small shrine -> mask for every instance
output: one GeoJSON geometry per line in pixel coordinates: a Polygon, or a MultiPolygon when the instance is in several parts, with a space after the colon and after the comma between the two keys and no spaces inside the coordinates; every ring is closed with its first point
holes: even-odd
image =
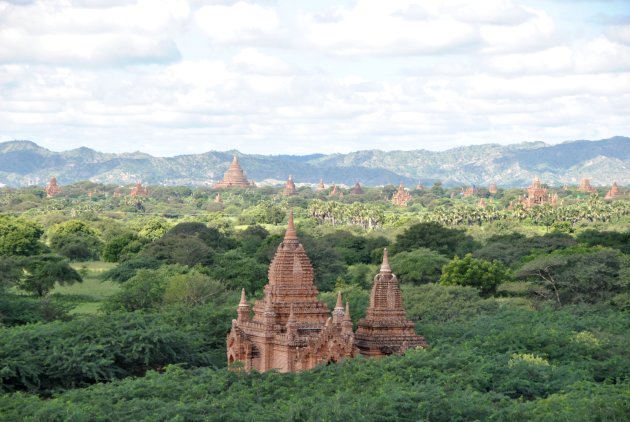
{"type": "Polygon", "coordinates": [[[142,182],[137,182],[135,186],[132,189],[130,193],[131,198],[132,197],[147,197],[149,196],[149,192],[147,187],[143,187],[141,183],[142,182]]]}
{"type": "Polygon", "coordinates": [[[333,183],[332,189],[328,196],[331,197],[340,196],[341,192],[337,187],[335,183],[333,183]]]}
{"type": "Polygon", "coordinates": [[[580,192],[589,193],[595,193],[597,192],[595,188],[590,184],[590,179],[586,178],[581,179],[581,180],[577,190],[580,192]]]}
{"type": "Polygon", "coordinates": [[[298,193],[296,187],[291,175],[289,175],[289,176],[282,194],[285,196],[290,196],[299,194],[298,193]]]}
{"type": "Polygon", "coordinates": [[[480,198],[480,199],[477,205],[480,208],[485,209],[487,206],[486,202],[484,198],[480,198]]]}
{"type": "Polygon", "coordinates": [[[422,191],[426,188],[422,185],[424,184],[419,183],[415,186],[415,190],[418,191],[422,191]]]}
{"type": "Polygon", "coordinates": [[[255,185],[247,180],[246,176],[239,163],[238,159],[235,155],[227,171],[225,172],[223,180],[215,184],[213,188],[241,188],[254,187],[255,185]]]}
{"type": "Polygon", "coordinates": [[[474,196],[477,194],[477,190],[474,184],[473,186],[467,187],[464,189],[463,190],[463,196],[465,197],[469,197],[474,196]]]}
{"type": "Polygon", "coordinates": [[[359,195],[364,194],[364,192],[359,182],[357,181],[353,188],[351,189],[350,193],[355,195],[359,195]]]}
{"type": "Polygon", "coordinates": [[[222,199],[220,191],[219,193],[218,191],[215,197],[214,202],[214,203],[221,204],[223,204],[223,200],[222,199]]]}
{"type": "Polygon", "coordinates": [[[620,191],[616,182],[613,182],[611,188],[606,194],[604,199],[607,200],[612,200],[618,198],[622,196],[622,194],[620,191]]]}
{"type": "Polygon", "coordinates": [[[495,184],[494,182],[490,184],[488,188],[488,192],[492,195],[493,195],[497,194],[498,190],[496,183],[495,184]]]}
{"type": "Polygon", "coordinates": [[[398,189],[393,195],[391,200],[394,205],[399,206],[406,206],[408,203],[412,198],[410,193],[406,191],[402,182],[401,182],[398,189]]]}
{"type": "Polygon", "coordinates": [[[47,198],[51,198],[57,195],[61,192],[61,188],[58,185],[57,180],[55,176],[51,177],[48,184],[45,188],[44,190],[46,194],[47,198]]]}

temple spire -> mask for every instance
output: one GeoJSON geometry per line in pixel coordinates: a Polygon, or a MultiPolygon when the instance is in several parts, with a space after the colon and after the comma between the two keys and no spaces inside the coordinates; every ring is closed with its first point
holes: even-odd
{"type": "Polygon", "coordinates": [[[337,296],[337,300],[336,304],[335,309],[339,308],[343,309],[342,296],[341,291],[339,291],[337,296]]]}
{"type": "Polygon", "coordinates": [[[380,269],[381,274],[382,273],[392,273],[391,268],[389,264],[387,248],[384,248],[383,259],[380,269]]]}
{"type": "Polygon", "coordinates": [[[351,321],[350,310],[349,306],[349,302],[347,300],[346,303],[344,317],[344,321],[351,321]]]}
{"type": "Polygon", "coordinates": [[[284,240],[297,240],[297,234],[295,229],[294,224],[293,210],[290,210],[287,229],[285,235],[284,240]]]}
{"type": "Polygon", "coordinates": [[[240,301],[239,306],[247,306],[246,295],[245,288],[242,288],[241,294],[241,298],[240,301]]]}

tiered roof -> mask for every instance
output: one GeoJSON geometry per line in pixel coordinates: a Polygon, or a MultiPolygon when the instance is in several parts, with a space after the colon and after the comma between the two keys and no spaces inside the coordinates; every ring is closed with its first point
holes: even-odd
{"type": "Polygon", "coordinates": [[[58,185],[56,177],[52,176],[54,177],[51,177],[48,184],[44,190],[48,198],[51,198],[55,196],[61,192],[61,188],[58,185]]]}
{"type": "Polygon", "coordinates": [[[578,191],[588,193],[595,193],[596,189],[590,184],[590,179],[586,178],[582,178],[584,179],[581,179],[580,184],[578,187],[578,191]]]}
{"type": "Polygon", "coordinates": [[[610,190],[609,190],[605,196],[606,201],[607,200],[611,200],[619,197],[623,195],[622,194],[619,190],[618,186],[616,182],[613,182],[613,183],[610,190]]]}
{"type": "Polygon", "coordinates": [[[404,189],[404,186],[402,182],[401,182],[398,189],[394,194],[392,197],[392,202],[394,205],[401,206],[406,206],[408,202],[412,199],[411,194],[404,189]]]}
{"type": "Polygon", "coordinates": [[[351,194],[360,195],[364,193],[364,192],[358,180],[353,188],[350,192],[351,194]]]}
{"type": "Polygon", "coordinates": [[[285,186],[283,193],[284,196],[288,196],[297,195],[298,193],[294,182],[291,175],[289,175],[288,179],[285,186]]]}
{"type": "Polygon", "coordinates": [[[403,306],[402,296],[397,278],[392,272],[389,263],[387,249],[385,249],[382,263],[379,273],[375,276],[366,317],[358,322],[358,327],[355,337],[357,346],[361,354],[370,357],[387,355],[395,353],[402,353],[409,348],[420,347],[427,347],[427,342],[422,336],[418,336],[415,332],[414,324],[411,320],[407,319],[403,306]]]}
{"type": "Polygon", "coordinates": [[[247,179],[244,172],[241,167],[237,157],[235,155],[228,169],[224,175],[223,180],[215,184],[213,188],[240,188],[251,187],[252,185],[247,179]]]}

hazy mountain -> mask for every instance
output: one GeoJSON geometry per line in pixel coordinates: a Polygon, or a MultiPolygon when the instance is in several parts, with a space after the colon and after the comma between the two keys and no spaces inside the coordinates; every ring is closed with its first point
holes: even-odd
{"type": "Polygon", "coordinates": [[[216,152],[172,157],[156,157],[139,152],[117,154],[103,153],[84,147],[62,152],[51,151],[29,141],[15,141],[0,143],[0,183],[11,186],[42,185],[52,176],[56,176],[61,185],[83,180],[115,184],[128,184],[140,181],[150,184],[208,185],[221,178],[233,155],[238,155],[242,166],[250,179],[260,182],[284,181],[291,173],[297,183],[317,183],[321,177],[328,183],[354,184],[358,180],[368,186],[403,182],[410,186],[420,182],[427,184],[440,179],[445,185],[486,185],[493,181],[502,186],[526,186],[536,174],[549,185],[575,184],[583,177],[589,177],[593,185],[608,185],[614,180],[623,185],[630,185],[630,137],[616,137],[597,141],[571,141],[554,145],[537,142],[524,143],[505,146],[491,144],[462,147],[439,152],[423,150],[386,152],[378,150],[359,151],[346,154],[295,156],[287,155],[269,156],[241,154],[237,151],[216,152]]]}

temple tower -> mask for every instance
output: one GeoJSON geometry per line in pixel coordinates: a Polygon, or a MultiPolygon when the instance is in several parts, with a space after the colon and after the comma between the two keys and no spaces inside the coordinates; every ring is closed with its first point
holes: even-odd
{"type": "Polygon", "coordinates": [[[213,188],[244,188],[254,186],[247,179],[244,172],[241,167],[237,157],[235,155],[228,169],[224,175],[223,180],[215,184],[213,188]]]}
{"type": "Polygon", "coordinates": [[[360,195],[364,193],[364,192],[359,182],[357,181],[350,193],[356,195],[360,195]]]}
{"type": "Polygon", "coordinates": [[[51,177],[48,184],[45,188],[44,190],[47,196],[47,198],[51,198],[55,196],[61,192],[61,188],[58,185],[56,177],[52,176],[54,177],[51,177]]]}
{"type": "Polygon", "coordinates": [[[131,189],[130,196],[133,197],[148,197],[149,193],[148,188],[142,186],[141,182],[137,182],[135,186],[131,189]]]}
{"type": "Polygon", "coordinates": [[[405,190],[403,183],[401,182],[398,189],[393,195],[391,200],[394,205],[399,206],[406,206],[408,202],[412,199],[411,194],[405,190]]]}
{"type": "Polygon", "coordinates": [[[403,307],[402,296],[397,278],[392,272],[389,265],[387,249],[385,248],[380,272],[375,276],[366,317],[358,322],[358,327],[355,337],[356,345],[362,355],[369,357],[375,357],[393,354],[403,354],[408,348],[423,347],[428,347],[425,338],[415,333],[414,324],[411,320],[407,319],[403,307]]]}
{"type": "Polygon", "coordinates": [[[590,179],[586,178],[581,179],[581,180],[577,190],[580,192],[589,193],[596,193],[596,189],[590,184],[590,179]]]}
{"type": "Polygon", "coordinates": [[[284,196],[288,196],[297,195],[298,193],[294,182],[291,175],[289,175],[288,179],[285,186],[283,193],[284,196]]]}
{"type": "Polygon", "coordinates": [[[618,186],[616,182],[613,182],[613,183],[610,190],[606,193],[605,198],[607,200],[612,200],[622,196],[621,192],[619,190],[618,186]]]}

